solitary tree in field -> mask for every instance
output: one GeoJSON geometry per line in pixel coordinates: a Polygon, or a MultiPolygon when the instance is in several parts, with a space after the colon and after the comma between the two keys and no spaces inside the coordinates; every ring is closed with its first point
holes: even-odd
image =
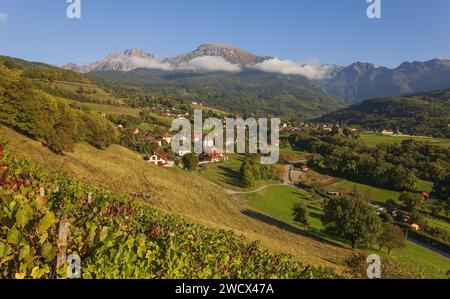
{"type": "Polygon", "coordinates": [[[378,240],[378,243],[381,249],[384,247],[386,247],[388,251],[388,254],[390,254],[392,250],[398,248],[402,248],[406,246],[405,241],[406,241],[406,237],[402,229],[396,225],[393,224],[388,222],[384,222],[383,225],[383,231],[378,240]]]}
{"type": "Polygon", "coordinates": [[[301,202],[294,205],[293,210],[294,221],[295,221],[303,225],[305,229],[306,229],[309,224],[309,222],[308,218],[309,214],[308,210],[306,206],[303,202],[301,202]]]}
{"type": "Polygon", "coordinates": [[[322,218],[322,221],[325,226],[327,231],[351,242],[352,248],[354,249],[358,246],[366,246],[374,243],[382,231],[381,219],[373,210],[367,202],[348,197],[335,197],[328,200],[324,206],[324,214],[322,218]]]}

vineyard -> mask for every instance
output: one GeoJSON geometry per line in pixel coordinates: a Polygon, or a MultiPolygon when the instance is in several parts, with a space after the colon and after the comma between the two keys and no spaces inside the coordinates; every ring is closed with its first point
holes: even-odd
{"type": "Polygon", "coordinates": [[[63,174],[52,173],[37,167],[29,161],[9,158],[0,145],[1,160],[0,165],[0,278],[18,278],[49,279],[70,277],[72,265],[66,262],[66,256],[76,255],[80,257],[82,278],[252,278],[256,279],[269,278],[337,278],[336,274],[330,269],[310,267],[295,261],[288,255],[273,255],[255,242],[250,244],[232,232],[208,229],[200,225],[190,223],[176,216],[163,213],[151,207],[144,201],[137,201],[125,196],[99,189],[63,174]]]}

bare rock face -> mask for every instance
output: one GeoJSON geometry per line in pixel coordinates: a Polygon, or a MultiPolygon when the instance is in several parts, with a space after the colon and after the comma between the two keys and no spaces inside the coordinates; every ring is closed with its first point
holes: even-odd
{"type": "Polygon", "coordinates": [[[74,71],[84,73],[99,71],[121,71],[128,72],[140,68],[170,70],[180,70],[193,69],[190,63],[193,59],[204,57],[220,57],[225,61],[237,67],[247,66],[251,66],[272,58],[267,56],[259,56],[243,50],[239,48],[224,44],[216,43],[200,45],[195,51],[172,58],[167,58],[162,61],[153,55],[136,48],[126,50],[120,53],[112,54],[97,62],[84,66],[79,66],[72,63],[62,66],[63,68],[74,71]]]}
{"type": "Polygon", "coordinates": [[[69,63],[67,64],[62,66],[62,68],[68,70],[76,72],[81,72],[81,67],[78,65],[74,63],[69,63]]]}
{"type": "Polygon", "coordinates": [[[199,46],[195,51],[173,58],[169,58],[165,60],[165,61],[170,63],[176,67],[181,68],[189,63],[193,59],[205,56],[221,57],[230,63],[242,66],[251,66],[272,58],[267,56],[259,56],[236,47],[229,45],[218,43],[207,43],[199,46]]]}
{"type": "Polygon", "coordinates": [[[74,64],[70,64],[63,66],[63,68],[79,72],[85,73],[97,71],[122,71],[126,72],[140,68],[148,68],[169,69],[171,65],[165,65],[157,58],[153,55],[145,52],[139,49],[134,48],[132,49],[128,49],[120,53],[112,54],[107,56],[103,59],[97,62],[81,67],[74,64]]]}

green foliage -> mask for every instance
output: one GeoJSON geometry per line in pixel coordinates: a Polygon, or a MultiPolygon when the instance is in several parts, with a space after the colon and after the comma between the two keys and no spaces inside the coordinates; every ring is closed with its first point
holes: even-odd
{"type": "Polygon", "coordinates": [[[399,201],[403,203],[409,211],[416,211],[422,207],[423,207],[424,203],[424,199],[422,195],[417,193],[405,192],[404,192],[399,196],[399,201]]]}
{"type": "Polygon", "coordinates": [[[398,248],[402,248],[406,246],[406,236],[401,228],[393,224],[388,222],[383,222],[383,231],[378,239],[378,245],[382,248],[386,247],[388,251],[388,254],[390,254],[392,250],[398,248]]]}
{"type": "Polygon", "coordinates": [[[55,152],[59,153],[72,150],[75,143],[79,141],[85,141],[99,148],[103,148],[117,142],[117,133],[115,128],[105,119],[97,113],[79,111],[71,108],[61,100],[45,93],[39,90],[34,89],[28,79],[23,78],[18,72],[10,70],[0,63],[0,122],[1,122],[31,137],[41,140],[51,149],[55,152]]]}
{"type": "Polygon", "coordinates": [[[400,144],[380,144],[375,148],[367,146],[359,141],[344,137],[319,134],[306,134],[296,133],[289,136],[289,142],[298,148],[314,154],[310,158],[308,164],[312,167],[352,180],[377,186],[402,191],[424,191],[417,190],[418,178],[430,181],[440,180],[445,174],[446,165],[450,165],[450,149],[437,146],[427,143],[407,139],[400,144]]]}
{"type": "Polygon", "coordinates": [[[318,119],[321,122],[341,123],[355,125],[374,130],[382,130],[388,128],[412,135],[443,137],[450,138],[450,127],[447,126],[450,122],[450,90],[442,90],[409,96],[399,97],[392,97],[370,100],[333,112],[318,119]]]}
{"type": "Polygon", "coordinates": [[[334,197],[327,200],[324,206],[322,221],[325,226],[327,231],[338,236],[348,240],[352,242],[352,248],[356,248],[356,246],[368,246],[374,243],[377,239],[382,230],[380,218],[372,209],[367,202],[347,197],[334,197]]]}
{"type": "Polygon", "coordinates": [[[260,163],[257,156],[247,156],[243,162],[240,169],[240,175],[243,187],[248,188],[253,187],[258,181],[265,180],[272,178],[273,174],[269,165],[264,165],[260,163]]]}
{"type": "Polygon", "coordinates": [[[450,198],[450,173],[448,173],[440,179],[436,180],[433,191],[439,198],[445,201],[446,200],[448,201],[450,198]]]}
{"type": "Polygon", "coordinates": [[[184,168],[191,171],[195,171],[198,167],[199,163],[199,157],[195,154],[190,153],[183,156],[182,160],[184,168]]]}
{"type": "MultiPolygon", "coordinates": [[[[286,75],[278,74],[271,74],[253,70],[248,70],[238,73],[217,72],[200,74],[189,72],[170,72],[151,70],[137,70],[130,72],[100,72],[88,75],[106,88],[117,88],[122,85],[137,86],[147,93],[162,99],[183,99],[205,103],[211,106],[220,108],[231,113],[239,113],[244,116],[276,116],[288,119],[304,119],[314,117],[338,108],[343,105],[328,96],[310,80],[303,76],[290,75],[288,79],[286,75]],[[98,79],[99,77],[113,81],[113,83],[98,79]]],[[[136,101],[136,105],[142,107],[148,105],[148,99],[144,97],[136,101]]],[[[126,95],[131,98],[132,90],[126,95]]]]}
{"type": "Polygon", "coordinates": [[[10,167],[0,174],[0,278],[47,278],[66,277],[67,265],[57,271],[56,266],[57,244],[59,221],[66,221],[70,223],[67,243],[67,254],[78,254],[82,259],[82,278],[331,278],[338,276],[330,270],[306,266],[294,261],[288,255],[273,255],[256,243],[247,243],[232,232],[211,230],[185,221],[176,216],[162,213],[146,204],[121,195],[94,188],[68,176],[47,172],[26,161],[20,160],[4,160],[10,167]],[[46,196],[42,197],[38,194],[41,187],[46,190],[46,196]]]}
{"type": "Polygon", "coordinates": [[[90,84],[90,80],[75,72],[44,64],[43,63],[29,62],[23,60],[2,56],[0,56],[0,64],[5,65],[8,69],[13,70],[19,70],[23,72],[23,76],[27,78],[44,80],[51,81],[66,81],[86,84],[90,84]]]}
{"type": "Polygon", "coordinates": [[[308,210],[306,206],[303,202],[298,202],[300,203],[295,204],[293,208],[293,211],[294,221],[299,223],[303,225],[305,229],[309,224],[309,214],[308,210]]]}

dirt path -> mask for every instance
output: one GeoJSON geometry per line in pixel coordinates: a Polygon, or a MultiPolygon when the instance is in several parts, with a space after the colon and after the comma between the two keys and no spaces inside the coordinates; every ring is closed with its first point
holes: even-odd
{"type": "MultiPolygon", "coordinates": [[[[291,186],[289,187],[297,188],[291,182],[289,173],[291,169],[291,165],[286,165],[285,168],[285,172],[282,179],[283,183],[275,184],[268,184],[261,186],[256,189],[247,191],[239,191],[228,189],[213,182],[207,179],[206,180],[206,181],[215,186],[224,190],[228,195],[249,194],[256,193],[261,191],[267,188],[275,186],[291,186]]],[[[205,179],[204,177],[201,178],[205,179]]]]}

